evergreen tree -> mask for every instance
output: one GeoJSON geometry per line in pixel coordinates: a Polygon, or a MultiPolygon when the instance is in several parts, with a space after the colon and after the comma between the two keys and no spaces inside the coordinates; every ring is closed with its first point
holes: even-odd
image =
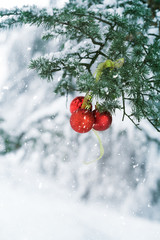
{"type": "Polygon", "coordinates": [[[38,27],[42,26],[44,30],[42,38],[47,41],[57,37],[61,41],[61,45],[57,52],[50,53],[31,60],[30,68],[35,69],[42,78],[54,81],[54,91],[58,94],[62,95],[70,93],[74,91],[88,93],[99,102],[98,107],[100,111],[104,111],[108,110],[114,112],[117,108],[123,111],[122,121],[126,115],[138,128],[140,120],[144,118],[148,120],[158,132],[160,129],[160,122],[159,117],[160,101],[160,67],[160,37],[157,26],[157,32],[152,30],[153,21],[151,9],[140,0],[119,1],[115,4],[106,4],[101,1],[95,1],[96,9],[92,1],[78,3],[72,0],[61,9],[39,9],[35,6],[31,7],[16,8],[12,10],[0,10],[1,19],[0,26],[1,29],[9,28],[24,24],[35,25],[38,27]],[[110,60],[111,65],[102,71],[97,82],[93,74],[98,64],[107,60],[110,60]],[[112,64],[118,59],[124,59],[123,67],[119,68],[112,64]],[[59,71],[61,75],[59,80],[54,79],[54,73],[59,71]]]}

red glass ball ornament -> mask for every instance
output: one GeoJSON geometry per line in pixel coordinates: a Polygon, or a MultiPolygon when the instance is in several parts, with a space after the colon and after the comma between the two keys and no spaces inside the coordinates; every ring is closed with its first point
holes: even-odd
{"type": "Polygon", "coordinates": [[[103,131],[109,128],[112,122],[112,116],[108,111],[100,113],[99,111],[95,109],[93,112],[94,118],[95,116],[95,121],[93,125],[93,129],[97,130],[98,131],[103,131]]]}
{"type": "Polygon", "coordinates": [[[95,120],[92,112],[89,110],[78,108],[80,109],[78,109],[72,113],[71,117],[70,118],[70,124],[73,130],[79,133],[85,133],[91,130],[95,120]]]}
{"type": "MultiPolygon", "coordinates": [[[[70,108],[70,112],[72,113],[78,109],[81,108],[84,98],[84,96],[79,96],[75,98],[71,101],[70,108]]],[[[92,110],[92,106],[93,105],[89,104],[89,109],[92,110]]]]}

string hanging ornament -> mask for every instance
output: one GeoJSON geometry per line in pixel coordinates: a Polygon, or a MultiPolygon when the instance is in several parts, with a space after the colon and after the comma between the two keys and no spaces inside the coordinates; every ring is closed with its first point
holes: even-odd
{"type": "MultiPolygon", "coordinates": [[[[73,130],[79,133],[88,133],[91,129],[96,136],[98,140],[100,149],[100,153],[99,157],[94,160],[88,162],[84,162],[85,164],[89,164],[95,162],[99,160],[103,157],[104,153],[104,149],[101,138],[100,137],[98,133],[98,131],[104,131],[108,129],[111,125],[112,121],[112,116],[110,112],[108,111],[103,112],[99,112],[98,107],[98,102],[96,105],[96,110],[95,108],[92,112],[92,105],[93,95],[91,91],[88,91],[85,96],[78,96],[71,101],[70,108],[71,115],[70,120],[70,124],[73,130]]],[[[122,58],[115,61],[108,59],[104,62],[100,63],[93,74],[96,83],[99,81],[104,70],[108,68],[112,71],[113,69],[117,68],[117,69],[122,67],[124,63],[124,58],[122,58]]]]}

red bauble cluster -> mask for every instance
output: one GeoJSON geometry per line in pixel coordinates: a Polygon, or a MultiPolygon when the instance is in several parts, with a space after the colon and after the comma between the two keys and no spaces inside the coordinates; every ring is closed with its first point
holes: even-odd
{"type": "Polygon", "coordinates": [[[84,98],[85,97],[79,96],[72,100],[71,104],[70,105],[70,111],[72,114],[70,120],[70,124],[73,130],[74,130],[79,133],[85,133],[91,130],[92,128],[98,131],[103,131],[109,128],[112,122],[112,117],[110,113],[108,111],[100,113],[96,108],[93,112],[92,109],[92,105],[91,105],[89,110],[82,108],[81,108],[84,98]]]}

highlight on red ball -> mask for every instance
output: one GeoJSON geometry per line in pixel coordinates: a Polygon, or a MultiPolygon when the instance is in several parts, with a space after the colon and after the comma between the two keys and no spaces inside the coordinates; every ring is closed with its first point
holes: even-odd
{"type": "Polygon", "coordinates": [[[89,110],[78,108],[80,109],[78,109],[72,113],[70,120],[70,124],[73,130],[79,133],[85,133],[91,130],[93,125],[95,121],[93,114],[94,113],[89,110]]]}
{"type": "Polygon", "coordinates": [[[112,117],[111,113],[107,111],[103,112],[99,112],[97,108],[93,111],[92,110],[92,105],[90,102],[86,104],[89,109],[86,109],[84,104],[83,103],[85,97],[83,96],[78,96],[71,101],[70,108],[71,115],[70,120],[70,124],[73,130],[79,133],[84,133],[89,132],[92,128],[95,130],[100,131],[104,131],[108,129],[111,125],[112,121],[112,117]],[[81,105],[83,104],[84,106],[81,105]]]}

